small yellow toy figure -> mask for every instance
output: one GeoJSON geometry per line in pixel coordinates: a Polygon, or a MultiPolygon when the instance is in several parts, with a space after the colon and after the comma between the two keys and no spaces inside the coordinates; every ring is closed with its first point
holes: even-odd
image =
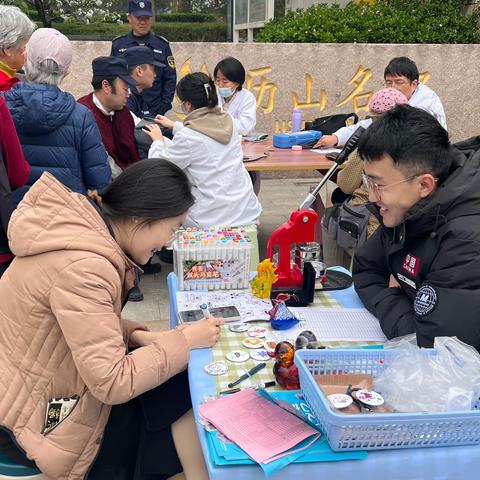
{"type": "Polygon", "coordinates": [[[250,283],[252,288],[252,292],[256,297],[261,298],[270,298],[271,289],[273,284],[278,280],[278,276],[275,273],[276,267],[269,258],[268,258],[259,263],[257,270],[257,274],[254,278],[250,283]]]}

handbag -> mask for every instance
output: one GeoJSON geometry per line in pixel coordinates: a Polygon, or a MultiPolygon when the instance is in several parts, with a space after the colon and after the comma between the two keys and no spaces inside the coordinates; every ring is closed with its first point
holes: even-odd
{"type": "Polygon", "coordinates": [[[340,247],[348,251],[356,250],[362,246],[367,239],[369,219],[372,214],[368,209],[366,205],[350,205],[346,202],[332,206],[326,209],[322,222],[325,229],[330,237],[335,240],[340,247]]]}
{"type": "Polygon", "coordinates": [[[312,121],[310,129],[314,130],[321,131],[323,135],[329,135],[333,134],[338,130],[343,127],[349,126],[358,123],[358,116],[354,113],[350,113],[348,114],[338,114],[322,117],[317,118],[312,121]]]}

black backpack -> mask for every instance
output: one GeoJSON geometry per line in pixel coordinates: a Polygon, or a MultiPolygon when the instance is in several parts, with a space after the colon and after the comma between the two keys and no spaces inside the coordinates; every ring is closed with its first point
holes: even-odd
{"type": "Polygon", "coordinates": [[[7,231],[8,225],[11,215],[15,208],[14,202],[11,197],[11,190],[6,169],[3,158],[3,153],[0,146],[0,254],[11,253],[8,244],[7,231]]]}
{"type": "Polygon", "coordinates": [[[317,118],[311,122],[311,128],[307,128],[313,130],[321,131],[323,135],[330,135],[334,133],[338,130],[343,127],[352,125],[358,123],[358,117],[354,112],[349,114],[338,114],[322,117],[317,118]]]}

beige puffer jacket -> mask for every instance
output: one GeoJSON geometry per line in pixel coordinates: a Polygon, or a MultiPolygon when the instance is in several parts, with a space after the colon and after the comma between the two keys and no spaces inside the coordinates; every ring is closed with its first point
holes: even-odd
{"type": "Polygon", "coordinates": [[[132,285],[136,267],[126,256],[110,234],[101,216],[84,196],[71,192],[46,172],[35,184],[12,216],[8,232],[11,249],[17,257],[0,281],[0,424],[13,432],[18,443],[50,479],[83,479],[98,452],[111,405],[125,402],[158,385],[184,369],[188,361],[188,343],[180,331],[165,332],[162,338],[147,346],[127,353],[129,334],[140,326],[120,318],[122,300],[132,285]],[[69,416],[47,435],[42,435],[47,404],[51,398],[69,397],[78,394],[81,398],[69,416]]]}

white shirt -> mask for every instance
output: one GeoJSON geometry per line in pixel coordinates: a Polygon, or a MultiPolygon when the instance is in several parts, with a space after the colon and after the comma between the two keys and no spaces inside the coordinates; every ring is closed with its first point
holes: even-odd
{"type": "Polygon", "coordinates": [[[174,163],[184,170],[192,185],[192,192],[195,198],[195,203],[190,209],[187,217],[186,226],[206,227],[211,226],[242,226],[254,224],[258,224],[262,208],[253,190],[252,182],[243,164],[243,154],[239,136],[235,127],[229,144],[224,145],[203,134],[186,127],[180,122],[175,122],[173,142],[169,145],[164,141],[154,141],[149,151],[149,158],[161,158],[166,159],[174,163]]]}
{"type": "MultiPolygon", "coordinates": [[[[115,110],[108,111],[103,105],[94,92],[92,95],[92,100],[95,105],[101,112],[103,114],[108,117],[112,120],[112,119],[115,114],[115,110]]],[[[117,165],[112,157],[108,154],[108,161],[111,168],[112,174],[112,180],[122,173],[122,169],[117,165]]]]}
{"type": "Polygon", "coordinates": [[[96,107],[106,116],[112,117],[115,115],[115,111],[114,110],[110,111],[107,110],[103,105],[94,92],[92,95],[92,100],[96,107]]]}
{"type": "MultiPolygon", "coordinates": [[[[447,124],[444,109],[440,99],[436,93],[429,87],[423,84],[419,84],[407,103],[412,106],[423,110],[429,113],[437,119],[443,128],[447,129],[447,124]]],[[[350,137],[356,130],[360,126],[366,128],[371,125],[373,119],[366,119],[348,127],[343,127],[334,133],[338,139],[337,146],[344,146],[350,137]]]]}
{"type": "MultiPolygon", "coordinates": [[[[248,135],[253,132],[254,132],[256,124],[256,100],[254,95],[249,91],[244,88],[241,90],[236,92],[230,102],[226,106],[226,110],[232,116],[236,128],[239,135],[248,135]]],[[[225,101],[218,93],[219,101],[219,105],[225,112],[225,101]]]]}

